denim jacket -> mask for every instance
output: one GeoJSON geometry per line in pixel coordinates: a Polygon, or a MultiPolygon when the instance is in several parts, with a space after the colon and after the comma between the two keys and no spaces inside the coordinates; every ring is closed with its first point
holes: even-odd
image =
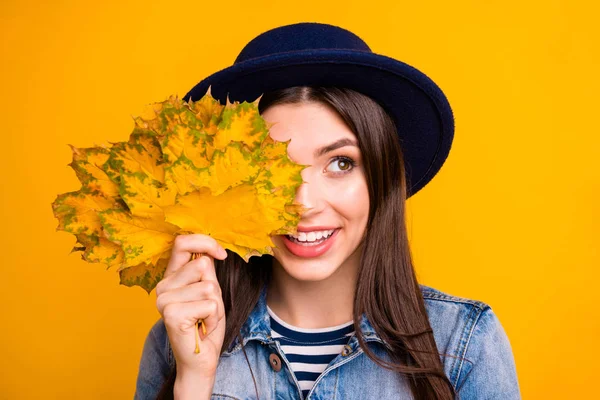
{"type": "MultiPolygon", "coordinates": [[[[481,302],[452,296],[421,285],[427,312],[446,375],[462,400],[477,399],[520,399],[520,395],[513,354],[507,337],[498,319],[490,307],[481,302]]],[[[413,399],[412,394],[405,378],[378,365],[363,353],[356,336],[352,336],[343,351],[335,357],[316,381],[307,398],[312,400],[367,399],[413,399]]],[[[243,343],[258,387],[260,399],[302,399],[301,389],[278,342],[271,337],[269,317],[266,307],[266,290],[262,289],[258,302],[242,328],[243,343]]],[[[175,362],[163,320],[159,319],[150,330],[143,348],[136,385],[135,400],[154,399],[175,362]]],[[[250,370],[237,338],[220,357],[211,399],[256,399],[256,393],[250,370]]],[[[389,361],[383,340],[377,335],[364,314],[359,323],[367,344],[377,356],[389,361]]]]}

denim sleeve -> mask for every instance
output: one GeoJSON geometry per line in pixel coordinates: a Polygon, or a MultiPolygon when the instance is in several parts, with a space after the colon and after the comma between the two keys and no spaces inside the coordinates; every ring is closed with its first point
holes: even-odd
{"type": "Polygon", "coordinates": [[[153,325],[147,336],[143,347],[136,384],[136,388],[134,400],[155,400],[163,384],[166,380],[170,372],[170,364],[168,348],[168,336],[162,318],[153,325]]]}
{"type": "Polygon", "coordinates": [[[493,399],[512,400],[521,398],[520,393],[513,354],[508,338],[499,320],[490,307],[483,310],[474,326],[466,349],[465,358],[459,380],[458,395],[459,400],[478,399],[476,400],[493,399]]]}

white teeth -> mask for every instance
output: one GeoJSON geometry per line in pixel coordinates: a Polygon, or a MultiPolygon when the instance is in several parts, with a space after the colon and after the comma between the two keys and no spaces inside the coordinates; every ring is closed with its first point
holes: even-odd
{"type": "Polygon", "coordinates": [[[304,242],[312,242],[323,238],[327,238],[336,230],[332,229],[332,230],[321,231],[305,232],[300,232],[296,235],[292,234],[288,236],[293,237],[299,241],[304,242]]]}

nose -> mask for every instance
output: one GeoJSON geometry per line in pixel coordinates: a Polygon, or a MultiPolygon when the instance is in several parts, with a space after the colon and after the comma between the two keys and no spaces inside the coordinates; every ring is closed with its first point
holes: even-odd
{"type": "Polygon", "coordinates": [[[322,192],[318,186],[318,182],[310,177],[310,171],[311,167],[307,167],[301,172],[303,180],[303,182],[297,189],[295,199],[295,203],[303,205],[307,210],[303,213],[303,219],[309,219],[311,215],[319,213],[321,210],[323,202],[322,196],[322,192]]]}

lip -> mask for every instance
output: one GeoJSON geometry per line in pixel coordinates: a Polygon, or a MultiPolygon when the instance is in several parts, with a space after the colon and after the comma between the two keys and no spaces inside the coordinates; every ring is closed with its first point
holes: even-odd
{"type": "Polygon", "coordinates": [[[337,227],[317,226],[310,226],[312,227],[304,226],[298,226],[297,229],[298,232],[305,232],[318,231],[333,230],[338,229],[337,227]]]}
{"type": "MultiPolygon", "coordinates": [[[[286,247],[293,255],[304,258],[310,258],[319,257],[330,249],[334,242],[340,229],[338,228],[327,228],[330,229],[335,229],[334,233],[324,242],[318,245],[314,246],[303,246],[295,243],[288,239],[286,235],[282,235],[283,241],[286,247]]],[[[321,229],[314,229],[315,228],[311,227],[312,230],[321,230],[321,229]]],[[[322,229],[323,231],[328,229],[322,229]]]]}

